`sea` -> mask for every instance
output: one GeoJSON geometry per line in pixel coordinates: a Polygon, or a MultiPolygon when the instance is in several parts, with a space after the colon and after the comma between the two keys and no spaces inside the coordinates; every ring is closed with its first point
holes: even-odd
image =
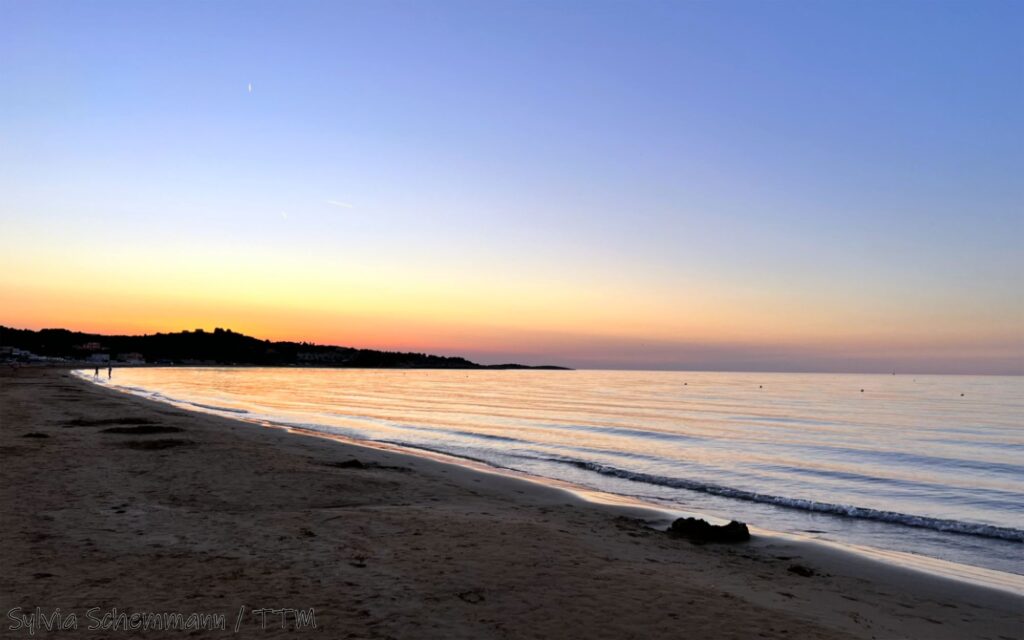
{"type": "Polygon", "coordinates": [[[653,506],[675,514],[695,515],[716,521],[738,519],[760,529],[856,548],[896,553],[1024,576],[1024,381],[1023,377],[769,373],[501,370],[389,370],[280,368],[155,367],[115,369],[111,380],[85,369],[76,375],[128,393],[190,409],[267,425],[294,427],[373,445],[398,447],[414,454],[442,454],[452,459],[653,506]]]}

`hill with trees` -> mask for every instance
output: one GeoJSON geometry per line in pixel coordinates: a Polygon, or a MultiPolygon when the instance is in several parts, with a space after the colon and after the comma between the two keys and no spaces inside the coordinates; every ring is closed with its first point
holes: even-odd
{"type": "Polygon", "coordinates": [[[306,342],[271,342],[217,327],[213,332],[201,330],[133,336],[92,334],[61,329],[26,330],[0,326],[0,346],[44,357],[83,361],[107,355],[113,361],[144,361],[151,364],[233,365],[246,366],[304,366],[372,368],[493,369],[529,368],[564,369],[556,366],[533,367],[515,364],[481,365],[461,357],[441,356],[421,353],[386,351],[339,346],[319,345],[306,342]]]}

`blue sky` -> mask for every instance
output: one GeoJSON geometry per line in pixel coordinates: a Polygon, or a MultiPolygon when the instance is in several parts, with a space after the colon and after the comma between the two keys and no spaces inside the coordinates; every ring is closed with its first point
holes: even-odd
{"type": "MultiPolygon", "coordinates": [[[[261,317],[247,328],[286,337],[453,351],[482,358],[570,359],[576,365],[688,367],[694,345],[713,346],[710,367],[837,368],[852,350],[880,368],[895,345],[901,364],[946,370],[1013,370],[1024,356],[1021,237],[1024,206],[1024,4],[1012,2],[275,2],[3,2],[0,8],[0,230],[21,249],[9,255],[0,292],[14,302],[7,324],[108,326],[103,318],[57,313],[72,288],[110,301],[173,289],[178,310],[194,297],[224,300],[225,318],[261,317]],[[140,282],[108,282],[82,248],[100,246],[110,265],[137,271],[140,282]],[[309,303],[290,299],[262,268],[311,284],[309,303]],[[355,318],[402,318],[387,334],[341,329],[355,318]],[[417,291],[447,306],[451,317],[419,305],[401,306],[417,291]],[[75,264],[75,274],[46,267],[62,260],[75,264]],[[206,275],[182,282],[181,272],[195,268],[206,275]],[[297,320],[311,313],[323,320],[315,326],[297,320]],[[644,343],[662,345],[653,360],[644,343]]],[[[148,318],[109,324],[111,329],[168,329],[156,305],[148,318]]],[[[173,319],[203,324],[217,314],[208,307],[173,319]]]]}

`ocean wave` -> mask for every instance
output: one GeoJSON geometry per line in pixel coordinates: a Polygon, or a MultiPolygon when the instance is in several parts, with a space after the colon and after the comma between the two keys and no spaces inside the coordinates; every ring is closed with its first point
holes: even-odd
{"type": "Polygon", "coordinates": [[[221,412],[226,412],[236,414],[250,414],[248,410],[209,404],[180,399],[175,397],[169,396],[157,391],[154,391],[140,387],[128,385],[116,385],[117,389],[132,395],[151,398],[150,399],[171,404],[184,404],[210,411],[221,412]]]}
{"type": "Polygon", "coordinates": [[[613,435],[634,438],[650,439],[670,441],[680,441],[693,442],[703,441],[707,439],[697,436],[653,430],[637,429],[625,427],[556,423],[537,422],[534,426],[566,431],[580,431],[591,433],[613,435]]]}
{"type": "Polygon", "coordinates": [[[124,390],[130,392],[135,395],[139,395],[144,394],[149,392],[147,390],[139,387],[124,385],[118,385],[118,389],[124,390]]]}
{"type": "Polygon", "coordinates": [[[722,497],[853,518],[898,524],[919,528],[1024,543],[1024,531],[1014,528],[913,515],[890,511],[759,493],[746,490],[705,483],[699,481],[634,472],[594,462],[569,459],[549,458],[549,461],[573,466],[603,475],[644,483],[688,490],[722,497]]]}
{"type": "Polygon", "coordinates": [[[209,405],[196,402],[186,401],[187,404],[208,410],[228,412],[240,414],[248,414],[249,411],[242,409],[233,408],[214,405],[209,405]]]}
{"type": "Polygon", "coordinates": [[[434,427],[425,427],[406,424],[392,423],[393,426],[399,429],[436,434],[440,434],[451,435],[459,437],[517,444],[533,444],[529,441],[517,438],[486,433],[434,427]]]}
{"type": "Polygon", "coordinates": [[[989,474],[1000,473],[1024,478],[1024,465],[989,461],[983,461],[923,454],[906,451],[892,451],[832,445],[802,444],[798,445],[780,444],[782,446],[835,456],[845,459],[911,466],[925,468],[946,468],[958,471],[982,471],[989,474]]]}
{"type": "MultiPolygon", "coordinates": [[[[473,462],[481,463],[494,468],[512,471],[516,470],[513,467],[502,465],[493,460],[468,454],[460,451],[446,448],[431,447],[400,440],[380,439],[375,439],[371,442],[393,445],[403,448],[416,450],[445,455],[473,462]]],[[[511,455],[507,457],[527,457],[533,459],[539,459],[531,456],[511,455]]]]}
{"type": "Polygon", "coordinates": [[[955,499],[968,500],[972,505],[985,504],[992,507],[1017,511],[1024,510],[1024,492],[987,486],[983,488],[958,485],[901,477],[870,475],[837,469],[831,469],[816,467],[802,467],[785,464],[751,463],[753,468],[769,473],[806,477],[816,481],[822,479],[831,479],[851,483],[846,486],[868,485],[883,493],[876,494],[880,497],[887,494],[898,496],[909,490],[922,494],[945,494],[952,488],[956,489],[958,497],[946,496],[947,500],[955,499]]]}
{"type": "Polygon", "coordinates": [[[943,444],[954,445],[960,448],[977,448],[994,449],[998,451],[1014,450],[1015,451],[1024,451],[1024,443],[990,441],[967,441],[963,439],[952,439],[930,438],[926,441],[943,444]]]}

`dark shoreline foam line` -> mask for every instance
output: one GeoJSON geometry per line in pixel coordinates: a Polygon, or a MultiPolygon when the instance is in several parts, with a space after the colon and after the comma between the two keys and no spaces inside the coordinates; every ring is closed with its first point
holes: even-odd
{"type": "Polygon", "coordinates": [[[839,516],[896,524],[945,532],[1024,543],[1024,530],[998,526],[919,516],[875,509],[764,494],[683,479],[633,472],[597,463],[578,460],[550,458],[551,462],[566,464],[604,475],[649,484],[672,487],[723,497],[839,516]]]}
{"type": "Polygon", "coordinates": [[[381,440],[364,440],[369,444],[379,443],[380,444],[391,445],[403,449],[438,454],[452,458],[456,458],[485,465],[492,468],[503,471],[519,472],[512,467],[504,466],[490,460],[461,453],[457,453],[449,451],[401,441],[383,439],[381,440]]]}
{"type": "Polygon", "coordinates": [[[190,401],[183,401],[189,404],[197,407],[215,411],[219,411],[243,414],[249,413],[249,411],[242,409],[238,409],[213,405],[209,405],[190,401]]]}

